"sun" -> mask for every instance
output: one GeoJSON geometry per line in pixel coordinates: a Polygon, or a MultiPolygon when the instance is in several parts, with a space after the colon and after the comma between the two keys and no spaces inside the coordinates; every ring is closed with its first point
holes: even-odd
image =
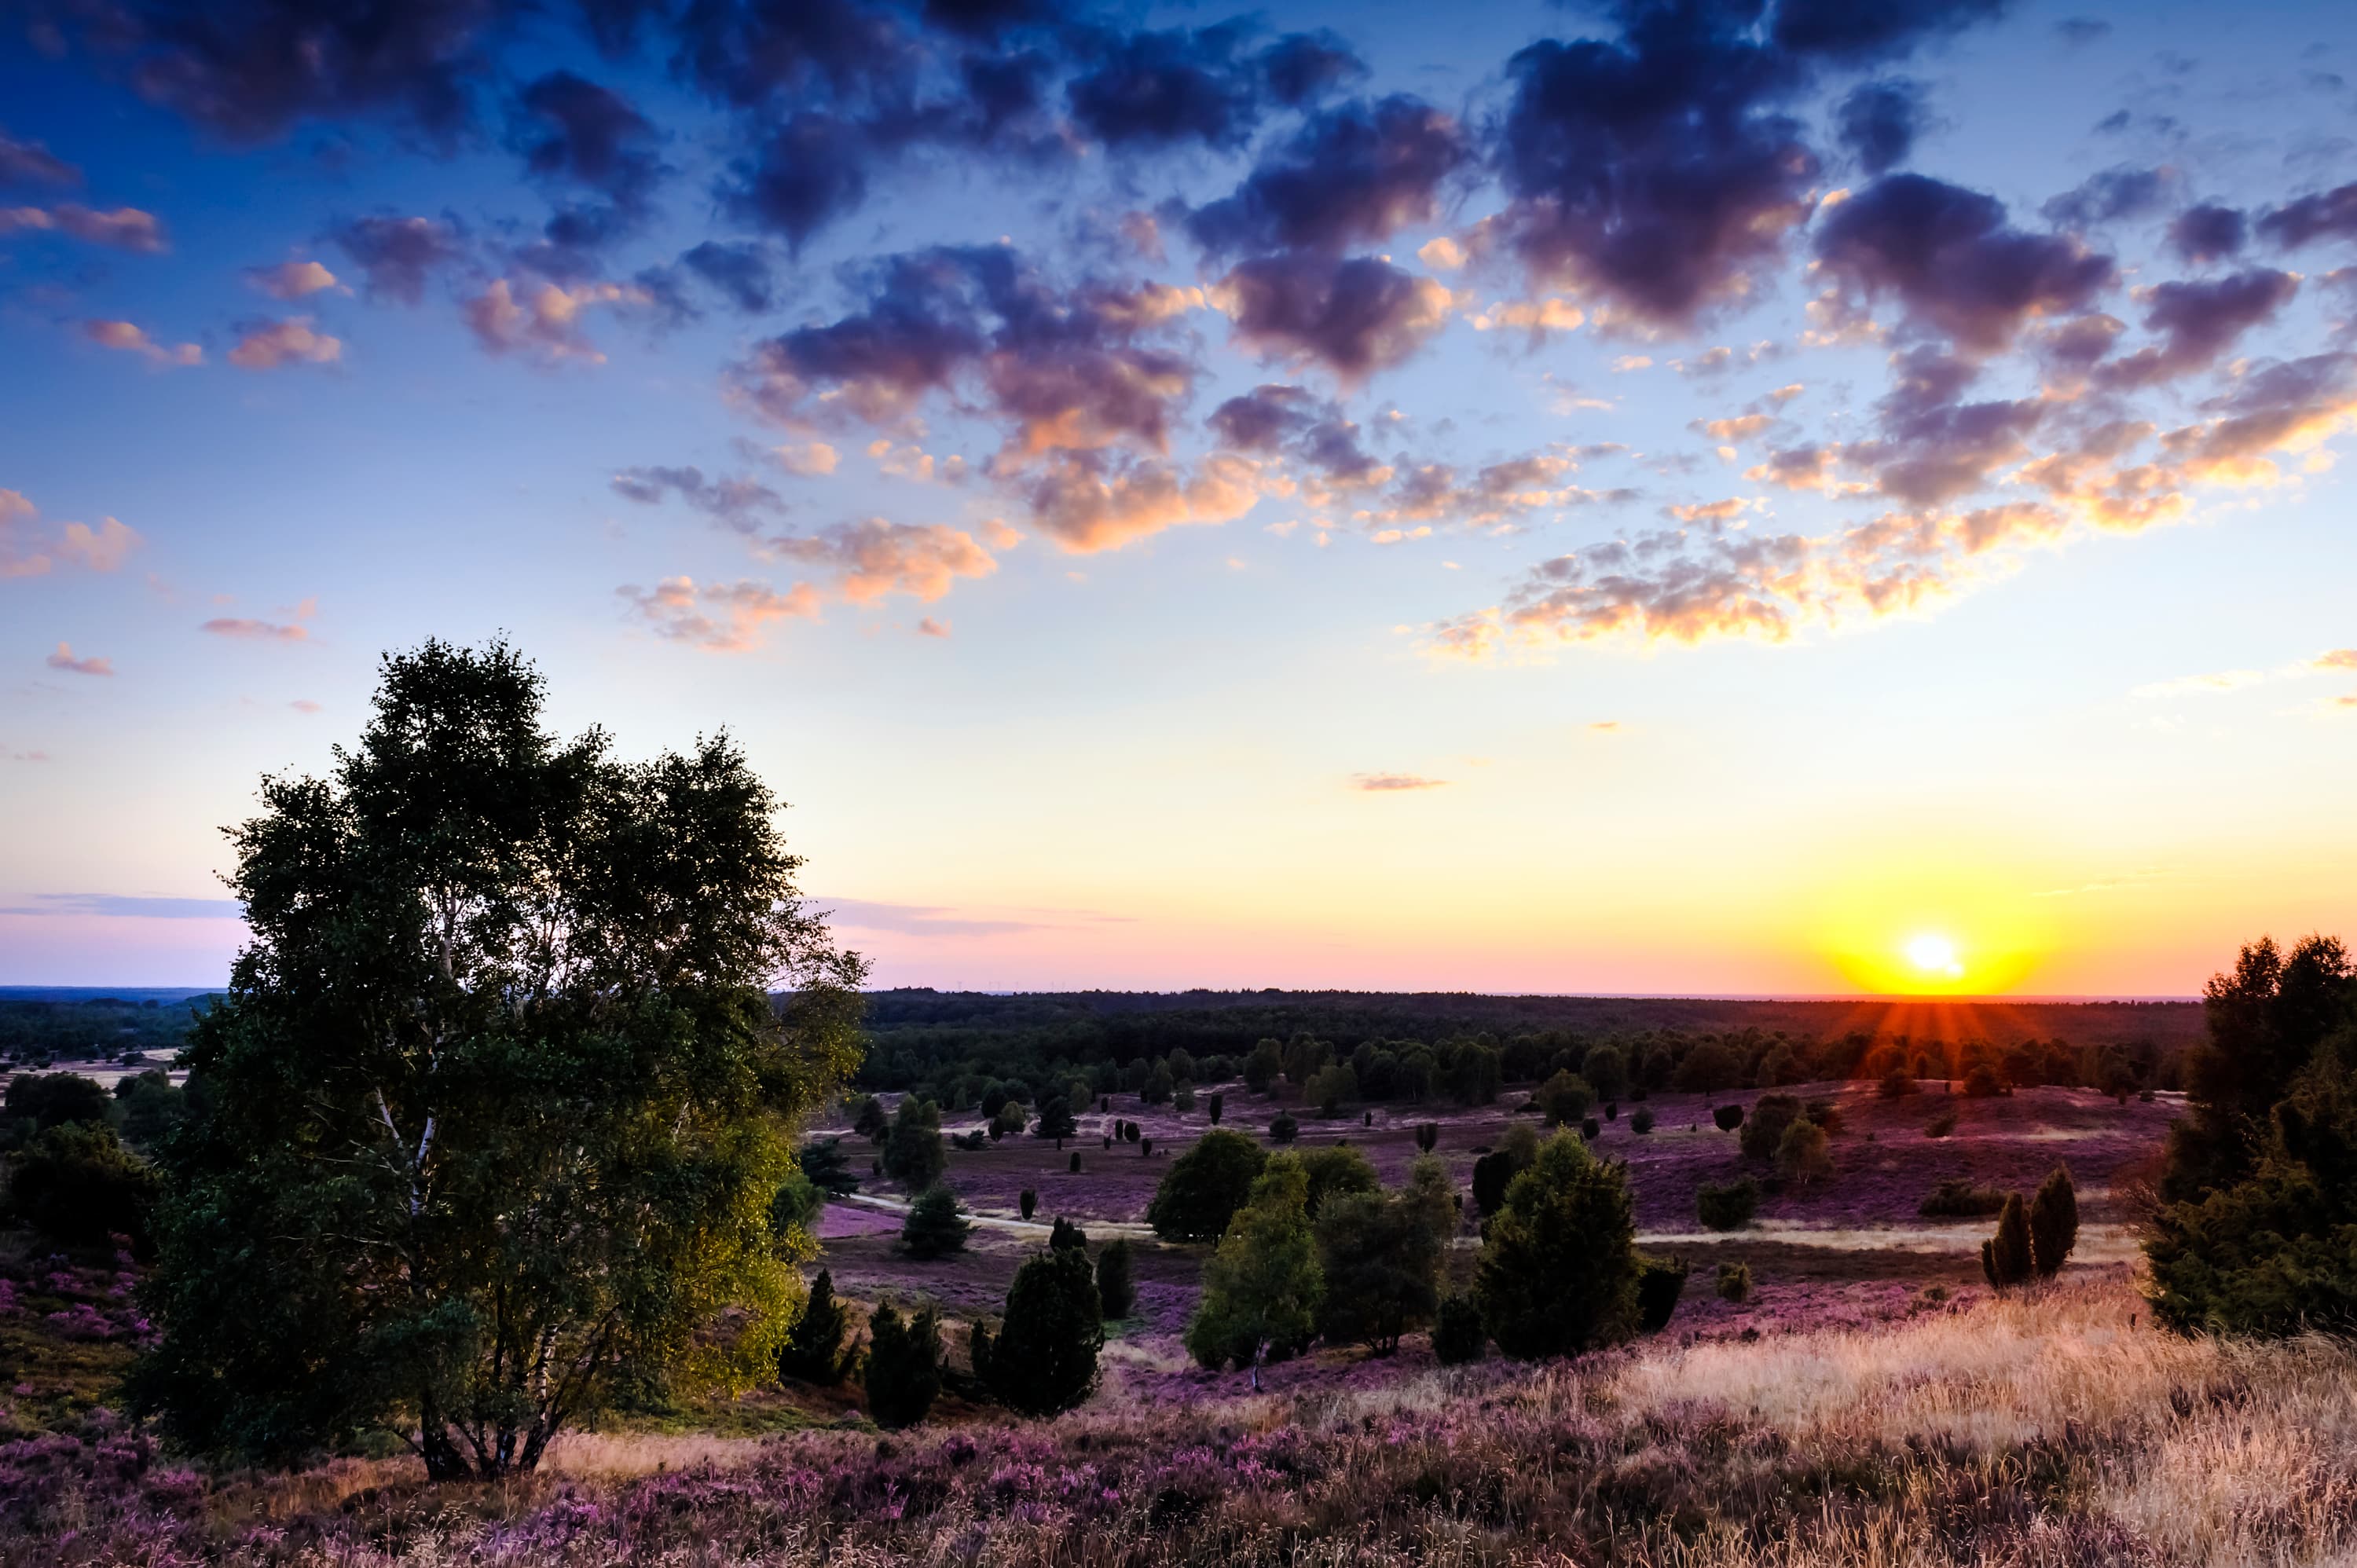
{"type": "Polygon", "coordinates": [[[1961,978],[1964,972],[1954,943],[1945,936],[1929,932],[1916,935],[1906,943],[1906,956],[1918,971],[1925,974],[1953,980],[1961,978]]]}

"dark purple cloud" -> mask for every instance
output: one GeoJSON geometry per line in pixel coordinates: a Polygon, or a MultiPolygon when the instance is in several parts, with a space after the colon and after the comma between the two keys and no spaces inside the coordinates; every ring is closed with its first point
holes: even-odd
{"type": "Polygon", "coordinates": [[[2098,383],[2115,390],[2130,390],[2171,380],[2213,366],[2249,329],[2271,319],[2298,292],[2298,281],[2292,274],[2258,267],[2213,281],[2173,281],[2158,285],[2149,291],[2144,326],[2164,340],[2103,367],[2096,372],[2098,383]]]}
{"type": "Polygon", "coordinates": [[[866,198],[872,146],[865,130],[848,120],[823,112],[802,112],[788,115],[734,169],[720,193],[730,207],[747,220],[780,233],[796,250],[823,226],[857,208],[866,198]]]}
{"type": "Polygon", "coordinates": [[[1864,64],[1906,52],[1928,38],[1954,33],[2003,14],[2007,0],[1781,0],[1770,30],[1774,42],[1784,50],[1849,65],[1864,64]]]}
{"type": "Polygon", "coordinates": [[[1442,182],[1470,163],[1471,142],[1453,117],[1410,95],[1394,95],[1375,103],[1344,103],[1315,116],[1264,159],[1232,195],[1193,211],[1187,225],[1198,242],[1217,254],[1297,248],[1334,251],[1386,241],[1398,228],[1431,220],[1442,182]]]}
{"type": "Polygon", "coordinates": [[[1102,41],[1087,67],[1068,84],[1067,98],[1071,116],[1092,139],[1116,148],[1164,146],[1193,141],[1220,149],[1240,145],[1259,121],[1262,101],[1258,76],[1243,52],[1248,31],[1241,23],[1230,22],[1201,28],[1146,31],[1102,41]]]}
{"type": "Polygon", "coordinates": [[[1316,424],[1327,403],[1307,390],[1291,384],[1267,383],[1221,403],[1207,421],[1222,445],[1242,452],[1275,453],[1316,424]]]}
{"type": "Polygon", "coordinates": [[[705,241],[681,254],[679,264],[726,296],[737,308],[748,314],[762,314],[773,309],[775,283],[769,252],[762,245],[748,242],[727,242],[705,241]]]}
{"type": "Polygon", "coordinates": [[[2309,195],[2264,213],[2257,221],[2257,231],[2270,242],[2285,248],[2299,248],[2321,239],[2357,239],[2357,181],[2324,192],[2309,195]]]}
{"type": "Polygon", "coordinates": [[[420,303],[429,275],[463,258],[462,240],[454,223],[415,216],[379,215],[352,221],[333,231],[330,238],[361,270],[369,294],[411,305],[420,303]]]}
{"type": "Polygon", "coordinates": [[[611,477],[610,487],[616,494],[641,505],[657,505],[668,495],[676,495],[683,502],[737,532],[755,533],[765,520],[782,514],[788,507],[777,491],[746,477],[708,478],[694,466],[626,468],[611,477]]]}
{"type": "Polygon", "coordinates": [[[646,199],[661,170],[653,150],[658,135],[657,129],[621,95],[568,71],[556,70],[533,81],[517,96],[511,145],[524,156],[530,172],[544,178],[574,182],[597,191],[623,207],[636,207],[646,199]]]}
{"type": "Polygon", "coordinates": [[[1994,198],[1916,174],[1889,175],[1832,209],[1819,227],[1814,248],[1822,266],[1845,287],[1869,299],[1895,296],[1912,321],[1977,354],[2002,349],[2031,318],[2077,312],[2113,281],[2115,263],[2071,237],[2024,231],[2007,224],[2003,205],[1994,198]]]}
{"type": "Polygon", "coordinates": [[[2183,259],[2196,265],[2231,258],[2239,253],[2247,241],[2249,225],[2244,211],[2219,204],[2203,203],[2186,209],[2172,220],[2169,230],[2169,243],[2183,259]]]}
{"type": "Polygon", "coordinates": [[[1257,63],[1270,97],[1280,106],[1298,108],[1367,75],[1367,68],[1345,40],[1330,31],[1321,30],[1286,35],[1263,51],[1257,63]]]}
{"type": "Polygon", "coordinates": [[[81,170],[52,155],[40,142],[19,140],[0,130],[0,188],[15,185],[74,186],[81,180],[81,170]]]}
{"type": "Polygon", "coordinates": [[[1916,506],[1942,505],[1981,488],[1996,467],[2026,455],[2026,438],[2043,420],[2046,406],[2036,399],[1964,402],[1964,395],[1981,376],[1975,362],[1925,346],[1894,358],[1892,387],[1877,404],[1878,436],[1874,439],[1844,448],[1842,458],[1854,467],[1870,470],[1880,492],[1916,506]]]}
{"type": "Polygon", "coordinates": [[[1907,160],[1926,117],[1922,85],[1907,78],[1890,78],[1861,83],[1844,98],[1835,113],[1835,129],[1839,141],[1869,176],[1878,176],[1907,160]]]}
{"type": "Polygon", "coordinates": [[[2167,201],[2172,180],[2164,170],[2121,166],[2099,172],[2069,191],[2048,200],[2040,210],[2049,221],[2061,226],[2082,229],[2142,216],[2158,209],[2167,201]]]}
{"type": "Polygon", "coordinates": [[[1241,262],[1217,286],[1240,338],[1271,358],[1312,361],[1352,381],[1405,360],[1442,325],[1449,298],[1447,289],[1375,257],[1341,260],[1306,252],[1286,252],[1241,262]]]}

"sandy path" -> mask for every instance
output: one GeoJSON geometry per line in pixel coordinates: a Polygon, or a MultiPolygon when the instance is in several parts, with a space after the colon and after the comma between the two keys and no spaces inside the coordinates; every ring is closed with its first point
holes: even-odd
{"type": "MultiPolygon", "coordinates": [[[[1052,1222],[1027,1221],[1017,1216],[967,1208],[964,1215],[974,1226],[1030,1237],[1045,1238],[1052,1232],[1052,1222]]],[[[1156,1238],[1151,1227],[1143,1224],[1090,1220],[1083,1226],[1092,1240],[1103,1236],[1151,1240],[1156,1238]]],[[[875,1209],[905,1214],[911,1208],[909,1200],[856,1193],[840,1197],[829,1197],[828,1202],[856,1205],[875,1209]]]]}

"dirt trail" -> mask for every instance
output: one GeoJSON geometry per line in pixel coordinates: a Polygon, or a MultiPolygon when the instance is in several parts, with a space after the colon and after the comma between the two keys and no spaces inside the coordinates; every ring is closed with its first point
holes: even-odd
{"type": "MultiPolygon", "coordinates": [[[[1045,1237],[1052,1232],[1052,1223],[1021,1219],[1016,1216],[968,1208],[964,1213],[970,1223],[979,1227],[1026,1236],[1045,1237]]],[[[1151,1227],[1143,1224],[1090,1220],[1083,1226],[1092,1240],[1103,1236],[1150,1240],[1156,1238],[1151,1227]]],[[[856,1205],[904,1215],[910,1208],[909,1200],[855,1193],[828,1201],[856,1205]]]]}

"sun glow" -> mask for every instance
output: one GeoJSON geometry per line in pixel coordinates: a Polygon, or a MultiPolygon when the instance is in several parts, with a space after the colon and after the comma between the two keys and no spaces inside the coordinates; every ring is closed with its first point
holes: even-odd
{"type": "Polygon", "coordinates": [[[1944,980],[1960,980],[1965,973],[1954,943],[1944,936],[1927,932],[1912,937],[1906,945],[1906,955],[1916,969],[1930,976],[1944,980]]]}

